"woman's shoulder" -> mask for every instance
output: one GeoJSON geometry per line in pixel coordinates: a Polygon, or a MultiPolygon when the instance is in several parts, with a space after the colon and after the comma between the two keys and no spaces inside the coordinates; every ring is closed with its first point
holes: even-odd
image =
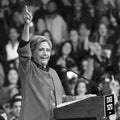
{"type": "Polygon", "coordinates": [[[56,70],[50,67],[49,69],[49,73],[53,76],[58,76],[58,75],[56,70]]]}
{"type": "Polygon", "coordinates": [[[56,73],[56,70],[51,67],[49,67],[49,72],[54,73],[56,73]]]}

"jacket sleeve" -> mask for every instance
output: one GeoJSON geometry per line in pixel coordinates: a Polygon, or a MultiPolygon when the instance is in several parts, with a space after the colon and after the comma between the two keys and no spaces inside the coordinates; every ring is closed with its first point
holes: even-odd
{"type": "Polygon", "coordinates": [[[30,42],[23,41],[21,38],[20,43],[18,49],[18,51],[19,57],[30,58],[31,58],[31,51],[30,46],[30,42]]]}
{"type": "Polygon", "coordinates": [[[29,68],[31,59],[31,55],[30,42],[26,42],[22,40],[20,40],[20,43],[17,52],[18,50],[19,58],[19,70],[20,76],[24,76],[25,74],[29,72],[30,69],[29,68]]]}

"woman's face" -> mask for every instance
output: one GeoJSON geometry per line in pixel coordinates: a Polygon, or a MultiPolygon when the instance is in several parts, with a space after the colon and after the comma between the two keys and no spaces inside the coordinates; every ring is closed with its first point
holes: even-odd
{"type": "Polygon", "coordinates": [[[12,111],[15,116],[18,117],[19,117],[20,112],[21,108],[21,101],[17,101],[13,103],[13,109],[12,107],[13,111],[12,111]]]}
{"type": "Polygon", "coordinates": [[[83,60],[82,62],[82,66],[83,70],[86,70],[88,63],[88,61],[87,60],[83,60]]]}
{"type": "Polygon", "coordinates": [[[102,16],[100,20],[101,25],[102,24],[105,24],[107,27],[109,25],[109,21],[107,17],[106,16],[102,16]]]}
{"type": "Polygon", "coordinates": [[[11,69],[8,74],[8,80],[10,84],[17,84],[19,76],[18,77],[18,73],[15,69],[11,69]]]}
{"type": "Polygon", "coordinates": [[[107,33],[107,29],[105,25],[103,24],[102,23],[99,27],[99,32],[101,36],[105,36],[107,33]]]}
{"type": "Polygon", "coordinates": [[[18,38],[19,34],[18,34],[16,29],[15,28],[11,28],[9,34],[9,36],[12,41],[16,41],[18,38]]]}
{"type": "Polygon", "coordinates": [[[39,46],[33,51],[33,57],[34,61],[40,65],[46,66],[47,65],[51,55],[51,49],[49,44],[47,43],[49,42],[43,41],[45,42],[41,42],[39,46]]]}
{"type": "Polygon", "coordinates": [[[48,12],[51,14],[56,12],[57,10],[57,6],[55,2],[50,2],[47,7],[48,12]]]}
{"type": "Polygon", "coordinates": [[[45,23],[43,19],[39,18],[39,20],[38,20],[36,25],[37,31],[40,35],[45,29],[45,23]]]}
{"type": "Polygon", "coordinates": [[[86,84],[84,82],[80,82],[78,85],[77,90],[78,95],[84,95],[87,91],[86,84]]]}
{"type": "Polygon", "coordinates": [[[62,48],[62,53],[65,55],[69,55],[71,52],[72,48],[70,43],[65,43],[62,48]]]}
{"type": "Polygon", "coordinates": [[[51,40],[50,33],[49,32],[45,32],[44,35],[44,36],[50,40],[51,40]]]}
{"type": "Polygon", "coordinates": [[[79,31],[80,35],[86,35],[86,33],[87,29],[85,24],[81,24],[79,28],[79,31]]]}
{"type": "Polygon", "coordinates": [[[75,30],[71,30],[70,33],[70,39],[72,42],[73,43],[77,43],[78,41],[79,36],[77,31],[75,30]]]}

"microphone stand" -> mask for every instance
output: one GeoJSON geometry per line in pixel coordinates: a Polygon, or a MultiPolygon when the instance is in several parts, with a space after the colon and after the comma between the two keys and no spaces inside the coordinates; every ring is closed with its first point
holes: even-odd
{"type": "Polygon", "coordinates": [[[90,80],[82,75],[81,75],[78,73],[72,70],[68,70],[65,68],[67,71],[70,71],[74,73],[80,78],[82,78],[86,80],[87,82],[96,87],[99,93],[99,96],[103,96],[102,88],[95,83],[95,82],[90,80]]]}

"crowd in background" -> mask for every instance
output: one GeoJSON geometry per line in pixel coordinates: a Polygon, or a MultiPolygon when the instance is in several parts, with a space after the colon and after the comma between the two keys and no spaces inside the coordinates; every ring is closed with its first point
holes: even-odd
{"type": "Polygon", "coordinates": [[[1,0],[0,3],[0,116],[0,120],[17,120],[19,116],[20,107],[22,98],[21,97],[21,88],[19,76],[18,72],[19,62],[19,58],[17,50],[19,44],[19,40],[24,23],[23,18],[24,5],[28,5],[29,9],[33,15],[33,20],[31,24],[30,33],[31,38],[33,34],[43,35],[47,37],[52,41],[53,45],[52,55],[48,65],[56,70],[61,80],[64,90],[67,95],[83,95],[91,93],[91,94],[104,95],[114,94],[116,109],[116,114],[107,119],[114,120],[120,120],[120,0],[1,0]],[[68,71],[70,70],[74,72],[74,73],[68,71]],[[7,116],[5,118],[5,112],[7,116]]]}

